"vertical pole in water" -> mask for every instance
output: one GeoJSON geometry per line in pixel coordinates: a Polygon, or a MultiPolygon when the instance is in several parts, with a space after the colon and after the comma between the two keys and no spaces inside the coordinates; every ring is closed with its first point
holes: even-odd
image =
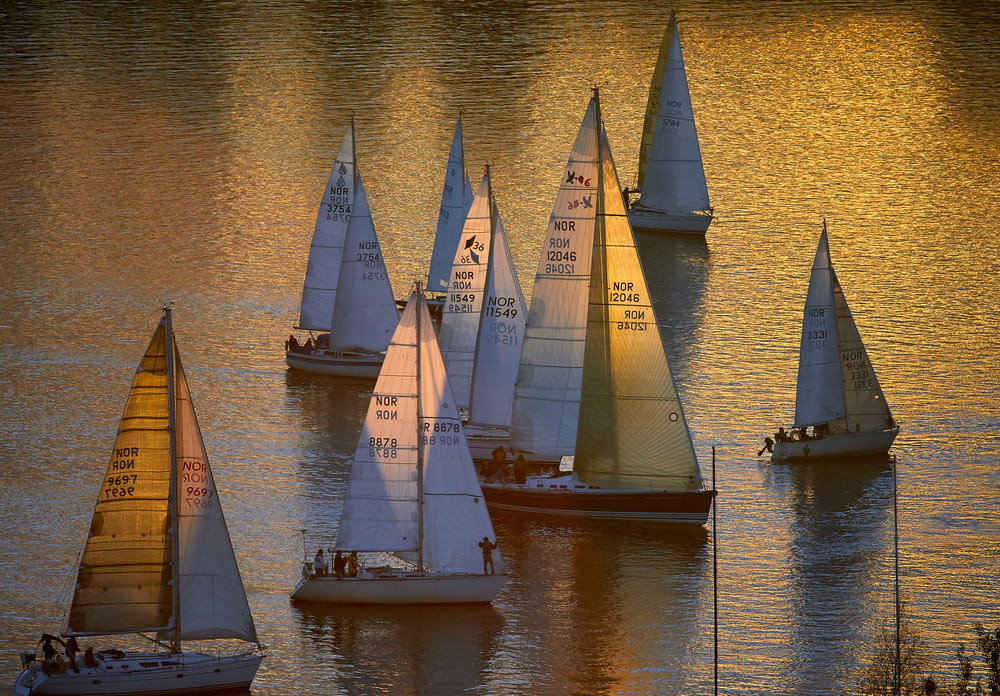
{"type": "Polygon", "coordinates": [[[714,694],[718,695],[718,669],[719,653],[718,630],[718,578],[717,545],[718,541],[717,534],[717,499],[716,476],[716,449],[713,445],[712,452],[712,488],[715,493],[712,500],[713,522],[713,601],[714,605],[713,618],[714,650],[714,694]]]}
{"type": "Polygon", "coordinates": [[[899,584],[899,547],[897,463],[895,455],[892,455],[893,487],[893,511],[894,533],[894,586],[895,608],[895,653],[893,695],[899,696],[901,688],[901,614],[899,584]]]}

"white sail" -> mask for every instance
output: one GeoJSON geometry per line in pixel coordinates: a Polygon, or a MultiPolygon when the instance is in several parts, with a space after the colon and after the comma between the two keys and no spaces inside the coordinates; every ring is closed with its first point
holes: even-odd
{"type": "Polygon", "coordinates": [[[515,392],[511,428],[511,446],[534,460],[557,461],[564,455],[572,455],[575,450],[586,327],[598,175],[598,128],[595,105],[592,100],[579,131],[564,173],[543,244],[534,284],[515,392]]]}
{"type": "Polygon", "coordinates": [[[345,132],[338,155],[331,170],[316,220],[302,294],[298,328],[322,331],[330,330],[347,227],[353,211],[355,171],[354,152],[354,127],[352,123],[345,132]]]}
{"type": "Polygon", "coordinates": [[[508,429],[511,422],[514,387],[518,372],[527,316],[523,295],[498,208],[490,191],[492,205],[489,262],[477,335],[469,404],[468,425],[482,429],[497,428],[508,429]]]}
{"type": "Polygon", "coordinates": [[[834,421],[845,416],[844,388],[842,379],[840,341],[834,297],[835,276],[831,262],[825,224],[813,262],[803,317],[800,347],[796,403],[796,426],[806,426],[834,421]]]}
{"type": "Polygon", "coordinates": [[[482,570],[482,556],[477,544],[484,536],[495,537],[465,438],[423,294],[414,291],[410,297],[389,346],[355,453],[343,509],[337,543],[340,549],[390,552],[434,571],[476,573],[482,570]]]}
{"type": "Polygon", "coordinates": [[[372,219],[360,172],[355,167],[354,206],[346,232],[331,323],[330,345],[334,350],[384,352],[399,319],[399,315],[381,248],[372,219]]]}
{"type": "Polygon", "coordinates": [[[620,187],[606,133],[601,127],[599,175],[585,357],[574,469],[581,481],[608,489],[638,489],[701,490],[702,481],[690,434],[665,353],[648,288],[620,192],[620,187]]]}
{"type": "Polygon", "coordinates": [[[439,343],[458,408],[467,409],[469,405],[473,367],[482,305],[491,248],[491,208],[488,173],[481,181],[458,240],[442,310],[439,337],[439,343]]]}
{"type": "Polygon", "coordinates": [[[449,275],[460,235],[473,199],[473,193],[465,167],[461,117],[456,125],[450,150],[443,187],[437,227],[426,286],[429,292],[444,292],[448,286],[449,275]]]}
{"type": "Polygon", "coordinates": [[[651,84],[645,117],[640,152],[638,187],[641,193],[638,206],[657,210],[681,213],[710,209],[708,192],[682,53],[677,23],[672,12],[661,46],[651,84]]]}
{"type": "Polygon", "coordinates": [[[178,568],[180,616],[180,640],[235,638],[257,643],[258,638],[250,611],[199,426],[179,354],[175,349],[176,363],[176,424],[175,467],[177,511],[179,526],[178,551],[178,568]]]}

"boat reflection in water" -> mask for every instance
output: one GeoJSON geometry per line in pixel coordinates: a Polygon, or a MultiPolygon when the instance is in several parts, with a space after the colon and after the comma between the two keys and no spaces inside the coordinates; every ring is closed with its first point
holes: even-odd
{"type": "Polygon", "coordinates": [[[870,624],[880,618],[872,615],[871,608],[891,601],[891,576],[885,552],[887,534],[891,536],[892,475],[889,455],[881,455],[860,459],[814,461],[808,465],[771,466],[775,485],[785,485],[791,505],[791,530],[788,565],[793,569],[790,581],[791,615],[797,618],[791,630],[797,653],[814,655],[814,659],[790,663],[789,688],[793,693],[826,693],[830,683],[839,683],[844,677],[843,666],[854,664],[858,657],[855,646],[864,642],[870,624]],[[884,602],[876,596],[881,592],[887,592],[884,602]]]}
{"type": "Polygon", "coordinates": [[[534,664],[530,671],[517,664],[503,665],[520,684],[531,673],[536,680],[518,693],[703,693],[710,689],[711,672],[703,657],[711,652],[711,547],[707,530],[702,527],[673,526],[667,535],[661,522],[554,520],[500,511],[493,516],[511,580],[496,601],[520,637],[518,660],[534,664]]]}
{"type": "Polygon", "coordinates": [[[489,664],[501,657],[503,617],[489,604],[435,606],[432,611],[420,606],[361,606],[339,605],[335,608],[314,604],[296,604],[291,611],[299,617],[304,638],[314,643],[318,661],[336,665],[338,683],[346,693],[359,694],[393,693],[406,694],[453,694],[490,692],[485,682],[491,672],[489,664]]]}

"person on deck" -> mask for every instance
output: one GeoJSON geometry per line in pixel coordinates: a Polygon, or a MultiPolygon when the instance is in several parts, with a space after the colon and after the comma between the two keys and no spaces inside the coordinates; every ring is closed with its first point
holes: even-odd
{"type": "Polygon", "coordinates": [[[484,536],[478,545],[482,549],[483,557],[483,575],[491,574],[489,575],[495,574],[494,562],[492,552],[498,545],[489,541],[488,537],[484,536]]]}
{"type": "Polygon", "coordinates": [[[335,554],[333,562],[333,569],[337,579],[342,579],[345,574],[347,559],[342,555],[342,551],[338,549],[335,554]]]}
{"type": "Polygon", "coordinates": [[[357,551],[351,551],[347,558],[347,573],[348,577],[357,577],[359,568],[359,561],[357,551]]]}
{"type": "Polygon", "coordinates": [[[317,577],[322,577],[327,575],[327,563],[322,549],[320,548],[315,556],[313,564],[314,571],[317,577]]]}

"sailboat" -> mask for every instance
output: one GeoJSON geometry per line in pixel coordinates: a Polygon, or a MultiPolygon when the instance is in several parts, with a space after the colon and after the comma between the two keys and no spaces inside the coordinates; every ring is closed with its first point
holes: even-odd
{"type": "Polygon", "coordinates": [[[160,647],[156,650],[89,650],[65,662],[55,659],[36,660],[33,653],[22,653],[24,668],[14,685],[17,696],[198,693],[249,688],[263,656],[238,569],[186,379],[172,331],[171,309],[167,306],[135,374],[100,491],[77,574],[75,590],[63,639],[45,633],[41,642],[73,645],[78,638],[136,633],[160,647]],[[226,656],[183,650],[182,641],[232,639],[249,644],[226,656]]]}
{"type": "Polygon", "coordinates": [[[337,536],[338,554],[352,552],[359,559],[356,572],[342,572],[340,562],[334,561],[334,574],[326,574],[314,564],[305,564],[302,578],[291,595],[294,601],[351,604],[427,604],[489,602],[495,597],[505,579],[502,560],[494,557],[495,536],[489,514],[468,449],[423,292],[418,284],[408,299],[373,392],[352,465],[337,536]],[[487,575],[487,557],[493,566],[487,575]]]}
{"type": "Polygon", "coordinates": [[[355,128],[353,118],[346,131],[337,157],[330,174],[315,225],[301,300],[300,315],[296,328],[308,330],[311,337],[303,344],[292,334],[286,342],[286,362],[291,368],[322,374],[375,378],[399,316],[387,270],[371,215],[360,173],[356,165],[355,128]]]}
{"type": "Polygon", "coordinates": [[[634,229],[704,235],[713,218],[692,107],[675,15],[672,11],[660,48],[649,90],[641,142],[636,189],[623,191],[630,204],[628,215],[634,229]]]}
{"type": "Polygon", "coordinates": [[[487,458],[492,451],[509,444],[512,402],[527,314],[521,289],[498,208],[493,195],[490,169],[487,167],[471,206],[457,246],[442,314],[439,342],[458,410],[468,413],[465,434],[474,458],[487,458]]]}
{"type": "Polygon", "coordinates": [[[706,490],[668,362],[621,193],[608,139],[601,122],[599,91],[595,88],[561,181],[537,271],[515,392],[511,431],[511,450],[529,461],[559,462],[563,455],[574,456],[573,471],[557,476],[532,476],[522,484],[484,484],[483,491],[492,507],[570,516],[705,523],[716,491],[706,490]]]}
{"type": "Polygon", "coordinates": [[[775,435],[773,461],[800,461],[857,455],[885,455],[900,430],[893,418],[831,261],[826,224],[825,220],[812,266],[803,317],[797,386],[795,425],[790,432],[780,429],[775,435]]]}

